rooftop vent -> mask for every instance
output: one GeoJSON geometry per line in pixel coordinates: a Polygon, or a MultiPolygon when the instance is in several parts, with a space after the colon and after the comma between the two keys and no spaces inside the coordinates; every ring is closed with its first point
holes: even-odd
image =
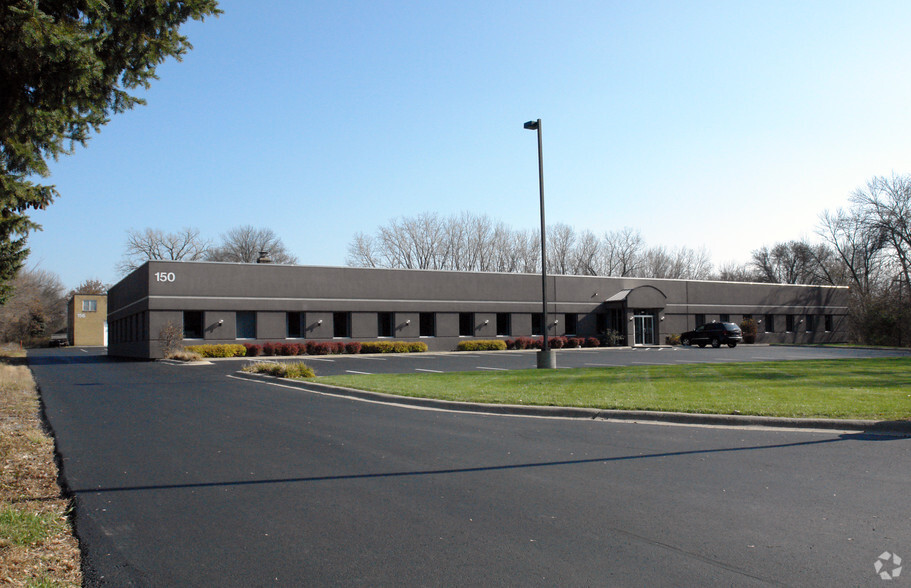
{"type": "Polygon", "coordinates": [[[270,256],[268,251],[260,251],[259,256],[256,262],[263,264],[272,263],[272,260],[270,256]]]}

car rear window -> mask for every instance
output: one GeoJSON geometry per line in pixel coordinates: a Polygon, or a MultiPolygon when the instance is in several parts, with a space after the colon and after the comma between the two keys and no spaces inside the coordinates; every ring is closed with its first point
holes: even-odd
{"type": "Polygon", "coordinates": [[[738,326],[736,324],[732,323],[724,323],[724,328],[729,331],[738,331],[740,330],[738,326]]]}

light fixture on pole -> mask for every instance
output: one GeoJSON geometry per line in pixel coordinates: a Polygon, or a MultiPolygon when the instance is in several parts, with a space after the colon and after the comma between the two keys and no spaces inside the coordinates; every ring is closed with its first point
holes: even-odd
{"type": "Polygon", "coordinates": [[[543,158],[542,127],[541,118],[524,123],[525,130],[532,130],[537,131],[539,180],[540,204],[541,236],[542,287],[542,298],[543,310],[541,323],[543,332],[543,339],[542,350],[538,353],[537,368],[554,369],[556,365],[554,352],[549,348],[548,339],[547,283],[546,231],[545,220],[544,189],[543,158]]]}

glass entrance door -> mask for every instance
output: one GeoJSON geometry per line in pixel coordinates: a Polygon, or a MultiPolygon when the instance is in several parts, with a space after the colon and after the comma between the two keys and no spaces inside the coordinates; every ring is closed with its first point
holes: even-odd
{"type": "Polygon", "coordinates": [[[654,322],[654,317],[651,315],[634,315],[635,345],[655,345],[654,322]]]}

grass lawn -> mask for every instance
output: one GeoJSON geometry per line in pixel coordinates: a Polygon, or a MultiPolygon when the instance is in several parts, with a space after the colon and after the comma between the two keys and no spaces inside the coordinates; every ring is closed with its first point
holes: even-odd
{"type": "Polygon", "coordinates": [[[719,414],[743,414],[788,417],[810,417],[891,420],[911,420],[911,358],[764,362],[758,363],[673,365],[496,372],[465,372],[438,374],[390,374],[331,376],[318,378],[323,383],[405,396],[434,398],[457,401],[527,405],[549,405],[608,409],[651,410],[719,414]]]}

